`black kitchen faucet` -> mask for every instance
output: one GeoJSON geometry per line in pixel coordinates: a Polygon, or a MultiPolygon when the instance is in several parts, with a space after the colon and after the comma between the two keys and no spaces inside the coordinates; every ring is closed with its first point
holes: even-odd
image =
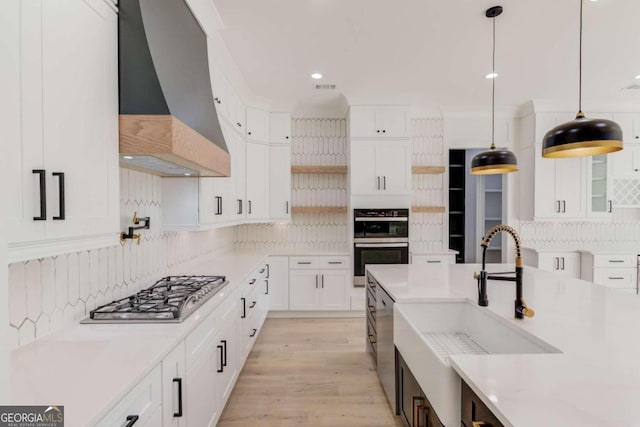
{"type": "Polygon", "coordinates": [[[481,306],[488,306],[487,287],[487,280],[510,281],[516,283],[516,294],[514,314],[515,318],[521,319],[525,317],[534,317],[535,311],[527,306],[523,296],[523,265],[521,253],[521,242],[516,230],[507,225],[501,224],[490,229],[483,239],[481,245],[483,249],[482,260],[482,270],[478,273],[474,273],[474,278],[477,278],[478,294],[478,304],[481,306]],[[512,236],[515,242],[516,249],[515,272],[492,273],[490,276],[486,271],[486,252],[492,238],[499,232],[506,232],[512,236]]]}

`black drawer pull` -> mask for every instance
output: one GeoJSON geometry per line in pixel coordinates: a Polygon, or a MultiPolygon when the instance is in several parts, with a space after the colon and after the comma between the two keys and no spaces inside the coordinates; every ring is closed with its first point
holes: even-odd
{"type": "Polygon", "coordinates": [[[250,337],[254,337],[256,335],[257,331],[257,329],[252,329],[252,334],[251,332],[250,337]]]}
{"type": "Polygon", "coordinates": [[[609,276],[608,279],[613,280],[624,280],[624,277],[620,277],[614,276],[615,277],[609,276]]]}
{"type": "Polygon", "coordinates": [[[242,297],[244,298],[241,298],[242,304],[242,313],[241,318],[246,318],[246,298],[242,297]]]}
{"type": "Polygon", "coordinates": [[[31,172],[39,175],[39,191],[40,211],[40,215],[36,217],[32,217],[34,221],[41,221],[46,220],[46,171],[43,169],[35,169],[31,172]]]}
{"type": "Polygon", "coordinates": [[[440,263],[443,261],[439,260],[427,260],[427,263],[440,263]]]}
{"type": "Polygon", "coordinates": [[[183,415],[183,411],[182,390],[182,378],[175,378],[174,377],[173,382],[178,384],[178,411],[173,414],[174,417],[182,417],[183,415]]]}
{"type": "Polygon", "coordinates": [[[342,263],[342,261],[329,261],[328,264],[333,265],[341,265],[342,263]]]}
{"type": "Polygon", "coordinates": [[[126,417],[127,425],[126,423],[125,427],[131,427],[138,421],[139,417],[138,415],[130,415],[126,417]]]}
{"type": "Polygon", "coordinates": [[[298,261],[297,264],[300,265],[309,265],[313,263],[310,261],[298,261]]]}
{"type": "Polygon", "coordinates": [[[269,280],[265,280],[266,288],[265,294],[268,295],[269,293],[269,280]]]}
{"type": "Polygon", "coordinates": [[[608,261],[608,262],[613,263],[624,263],[624,260],[621,260],[611,259],[609,260],[608,261]]]}
{"type": "Polygon", "coordinates": [[[223,355],[224,355],[222,362],[223,367],[226,367],[227,365],[227,341],[225,340],[221,340],[221,344],[222,343],[224,347],[224,351],[223,355]]]}
{"type": "Polygon", "coordinates": [[[221,363],[220,364],[220,368],[218,369],[217,370],[218,373],[222,373],[224,371],[223,356],[223,347],[222,345],[218,345],[217,347],[220,351],[220,359],[221,363]]]}
{"type": "Polygon", "coordinates": [[[57,176],[59,180],[59,215],[52,218],[54,220],[65,220],[65,174],[62,172],[54,172],[51,174],[55,177],[57,176]]]}
{"type": "Polygon", "coordinates": [[[248,214],[252,214],[252,203],[250,199],[248,202],[248,214]]]}

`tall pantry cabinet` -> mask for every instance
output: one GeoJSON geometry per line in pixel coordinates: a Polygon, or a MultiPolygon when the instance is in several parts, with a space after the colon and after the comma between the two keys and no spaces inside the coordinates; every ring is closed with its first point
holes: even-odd
{"type": "Polygon", "coordinates": [[[95,247],[115,243],[119,227],[118,173],[117,17],[114,11],[102,0],[39,0],[25,1],[9,0],[3,7],[1,67],[3,71],[0,111],[4,136],[1,176],[6,193],[1,215],[7,222],[10,261],[50,255],[72,249],[95,247]]]}

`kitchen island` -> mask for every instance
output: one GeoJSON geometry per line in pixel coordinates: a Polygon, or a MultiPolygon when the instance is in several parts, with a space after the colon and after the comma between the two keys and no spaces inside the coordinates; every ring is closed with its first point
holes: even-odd
{"type": "MultiPolygon", "coordinates": [[[[580,280],[560,276],[533,268],[524,267],[524,296],[529,306],[536,310],[535,318],[520,320],[513,319],[514,283],[488,281],[489,307],[479,309],[489,311],[514,327],[522,330],[559,351],[546,354],[509,354],[453,355],[448,358],[450,365],[505,426],[626,426],[640,425],[640,413],[637,409],[637,398],[640,394],[640,371],[635,367],[640,355],[640,335],[636,327],[640,322],[640,300],[604,287],[580,280]]],[[[371,266],[368,271],[396,302],[394,312],[396,317],[406,303],[445,301],[466,301],[476,305],[477,291],[473,273],[480,270],[480,265],[413,265],[371,266]]],[[[489,272],[513,270],[513,265],[488,265],[489,272]]]]}

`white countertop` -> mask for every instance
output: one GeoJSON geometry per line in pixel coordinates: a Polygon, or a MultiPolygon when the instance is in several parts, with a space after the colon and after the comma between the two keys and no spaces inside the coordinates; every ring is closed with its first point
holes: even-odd
{"type": "MultiPolygon", "coordinates": [[[[488,281],[489,310],[562,351],[562,354],[451,356],[452,366],[505,425],[522,427],[535,426],[640,426],[640,297],[623,293],[584,281],[563,277],[525,266],[524,275],[524,296],[530,306],[536,310],[535,318],[520,320],[513,319],[514,283],[488,281]]],[[[370,266],[369,271],[398,303],[448,299],[455,300],[467,298],[475,302],[477,297],[476,282],[472,277],[479,265],[414,265],[370,266]]],[[[509,271],[513,266],[493,265],[488,266],[488,271],[509,271]]]]}
{"type": "Polygon", "coordinates": [[[11,352],[8,371],[10,376],[9,394],[12,404],[61,404],[65,406],[65,420],[69,426],[82,426],[91,424],[106,414],[107,409],[118,401],[140,380],[146,375],[227,296],[237,290],[243,281],[267,256],[267,252],[238,250],[217,256],[210,261],[189,268],[188,274],[225,275],[229,284],[183,322],[178,324],[79,324],[71,328],[43,338],[11,352]]]}
{"type": "Polygon", "coordinates": [[[345,246],[321,248],[300,248],[280,247],[274,246],[276,247],[269,247],[261,249],[243,249],[244,252],[249,253],[254,251],[257,252],[266,253],[272,256],[328,256],[332,255],[339,256],[346,256],[351,255],[352,248],[345,246]]]}

